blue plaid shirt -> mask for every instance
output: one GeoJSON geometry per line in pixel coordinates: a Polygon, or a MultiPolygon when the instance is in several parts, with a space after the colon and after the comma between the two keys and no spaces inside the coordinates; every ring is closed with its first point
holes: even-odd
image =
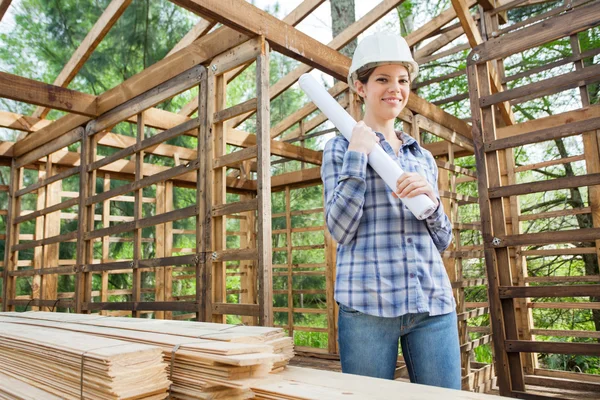
{"type": "MultiPolygon", "coordinates": [[[[325,193],[325,217],[328,228],[333,238],[338,242],[335,299],[340,303],[366,314],[383,317],[395,317],[410,313],[420,313],[427,312],[431,315],[443,315],[451,312],[456,308],[451,286],[440,254],[450,245],[452,238],[452,226],[441,204],[431,217],[419,221],[400,200],[392,196],[392,191],[367,163],[367,156],[362,152],[347,151],[349,142],[340,135],[327,142],[324,151],[321,172],[325,193]]],[[[378,133],[381,146],[404,171],[420,173],[426,177],[438,195],[437,182],[437,166],[431,153],[420,146],[415,139],[406,134],[397,132],[403,142],[397,156],[382,134],[378,133]]]]}

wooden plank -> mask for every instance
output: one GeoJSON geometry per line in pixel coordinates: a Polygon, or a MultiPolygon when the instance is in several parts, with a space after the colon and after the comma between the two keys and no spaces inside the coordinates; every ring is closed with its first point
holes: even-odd
{"type": "Polygon", "coordinates": [[[570,215],[591,214],[591,208],[589,207],[578,209],[567,209],[563,210],[546,212],[542,213],[526,215],[520,215],[519,218],[520,221],[536,220],[538,219],[559,217],[564,216],[570,215]]]}
{"type": "Polygon", "coordinates": [[[213,312],[217,314],[242,315],[256,317],[260,317],[259,310],[259,306],[256,304],[241,304],[219,303],[213,303],[213,312]]]}
{"type": "Polygon", "coordinates": [[[561,158],[542,162],[537,163],[528,165],[523,165],[515,168],[515,172],[521,172],[543,168],[551,166],[559,165],[563,165],[569,163],[586,160],[584,155],[579,155],[565,158],[561,158]]]}
{"type": "Polygon", "coordinates": [[[91,135],[93,135],[124,120],[145,110],[198,84],[207,70],[201,65],[192,68],[170,79],[145,93],[135,97],[130,100],[111,110],[102,114],[102,115],[89,123],[86,129],[91,135]]]}
{"type": "Polygon", "coordinates": [[[43,120],[6,111],[0,111],[0,126],[5,128],[17,130],[27,132],[31,132],[36,131],[42,128],[47,126],[53,122],[49,120],[43,120]]]}
{"type": "Polygon", "coordinates": [[[507,340],[506,345],[507,351],[512,353],[531,352],[538,353],[561,354],[573,354],[593,356],[600,356],[600,344],[590,343],[576,343],[554,342],[534,342],[518,340],[507,340]]]}
{"type": "MultiPolygon", "coordinates": [[[[456,52],[455,48],[436,55],[431,55],[464,34],[464,29],[459,26],[446,32],[417,50],[414,57],[416,62],[420,64],[425,64],[456,52]]],[[[466,47],[470,49],[470,44],[466,47]]]]}
{"type": "Polygon", "coordinates": [[[532,233],[517,235],[503,236],[499,236],[500,242],[498,246],[502,247],[506,246],[508,247],[522,245],[529,245],[538,244],[536,245],[563,243],[573,243],[595,241],[600,235],[600,228],[584,228],[582,229],[578,229],[563,231],[532,233]]]}
{"type": "Polygon", "coordinates": [[[85,204],[89,205],[97,203],[113,197],[127,193],[158,183],[158,182],[172,179],[186,173],[194,171],[199,167],[197,161],[191,161],[189,163],[175,167],[169,168],[160,172],[144,178],[138,181],[135,181],[130,184],[120,186],[109,191],[92,196],[85,199],[85,204]]]}
{"type": "MultiPolygon", "coordinates": [[[[547,249],[539,250],[530,250],[520,251],[520,254],[524,256],[545,256],[568,255],[595,254],[596,253],[595,248],[574,247],[576,248],[547,249]]],[[[528,277],[530,278],[526,278],[526,282],[529,279],[533,279],[533,277],[528,277]]],[[[542,277],[545,278],[552,278],[550,277],[542,277]]],[[[541,276],[537,278],[542,278],[541,276]]],[[[530,281],[535,281],[534,279],[530,281]]]]}
{"type": "Polygon", "coordinates": [[[500,298],[516,298],[539,297],[569,297],[596,296],[599,292],[600,288],[600,284],[589,284],[587,285],[566,285],[562,286],[558,285],[548,286],[529,286],[521,287],[511,286],[499,287],[500,298]]]}
{"type": "Polygon", "coordinates": [[[25,78],[4,72],[0,72],[0,97],[2,97],[30,104],[38,105],[85,116],[95,116],[99,115],[95,96],[25,78]]]}
{"type": "Polygon", "coordinates": [[[19,197],[31,192],[39,189],[46,186],[74,175],[79,172],[79,167],[72,167],[74,168],[67,169],[59,173],[44,179],[40,179],[35,183],[28,186],[18,191],[15,195],[19,197]]]}
{"type": "MultiPolygon", "coordinates": [[[[293,113],[283,119],[276,125],[271,129],[271,138],[274,138],[280,135],[295,124],[313,112],[317,110],[316,105],[312,102],[310,102],[305,105],[293,113]]],[[[331,88],[328,91],[331,96],[336,97],[348,88],[347,84],[342,81],[338,82],[331,88]]]]}
{"type": "Polygon", "coordinates": [[[458,77],[466,74],[466,70],[462,69],[451,73],[424,81],[421,82],[417,81],[413,83],[412,88],[414,90],[418,89],[422,87],[428,86],[432,84],[444,81],[458,77]]]}
{"type": "MultiPolygon", "coordinates": [[[[473,49],[484,41],[474,21],[464,0],[452,0],[452,3],[470,44],[473,49]]],[[[499,74],[494,64],[488,64],[488,71],[492,85],[492,91],[499,93],[504,91],[501,82],[499,74]]],[[[510,104],[506,102],[499,102],[498,106],[506,125],[513,125],[515,120],[510,104]]],[[[483,102],[480,106],[484,107],[483,102]]]]}
{"type": "Polygon", "coordinates": [[[564,337],[592,338],[596,338],[596,339],[600,338],[600,332],[594,331],[563,330],[539,329],[532,329],[531,333],[535,335],[547,336],[564,337]]]}
{"type": "Polygon", "coordinates": [[[245,113],[252,109],[256,109],[257,103],[257,99],[255,98],[246,101],[237,105],[233,106],[215,113],[214,120],[216,122],[220,122],[228,120],[245,113]]]}
{"type": "Polygon", "coordinates": [[[198,118],[195,118],[155,135],[140,141],[109,156],[103,158],[89,165],[88,170],[90,171],[98,169],[113,162],[160,144],[165,141],[179,136],[197,127],[200,122],[198,118]]]}
{"type": "Polygon", "coordinates": [[[598,20],[597,16],[600,9],[600,3],[593,2],[588,5],[535,25],[527,29],[526,35],[521,31],[517,31],[506,34],[500,37],[491,39],[484,43],[474,48],[468,59],[468,63],[482,63],[507,56],[511,54],[516,54],[523,51],[591,28],[596,25],[598,20]],[[473,59],[474,55],[477,60],[473,59]]]}
{"type": "MultiPolygon", "coordinates": [[[[320,165],[322,158],[322,152],[303,148],[292,144],[274,140],[270,140],[270,150],[271,154],[313,164],[320,165]]],[[[228,129],[226,136],[226,140],[228,144],[232,144],[241,147],[248,147],[257,145],[256,135],[234,129],[228,129]]]]}
{"type": "Polygon", "coordinates": [[[59,243],[74,239],[78,236],[76,231],[60,235],[42,239],[16,244],[12,246],[11,251],[14,252],[28,249],[33,248],[38,246],[54,244],[55,243],[59,243]]]}
{"type": "Polygon", "coordinates": [[[481,106],[491,105],[510,100],[512,104],[521,103],[533,99],[557,93],[580,86],[584,86],[598,81],[600,73],[600,66],[593,65],[581,70],[567,73],[557,76],[551,78],[551,85],[549,80],[544,80],[490,95],[479,99],[481,106]]]}
{"type": "Polygon", "coordinates": [[[258,157],[257,156],[257,147],[258,146],[254,145],[241,150],[238,150],[231,153],[225,155],[213,160],[213,164],[212,167],[215,168],[238,166],[244,161],[258,157]]]}
{"type": "Polygon", "coordinates": [[[436,123],[421,115],[417,115],[415,118],[415,123],[417,123],[419,127],[447,141],[470,151],[474,151],[472,135],[466,136],[460,134],[440,124],[436,123]]]}
{"type": "Polygon", "coordinates": [[[525,390],[521,361],[518,354],[512,355],[506,351],[504,339],[518,339],[515,316],[514,303],[500,300],[498,287],[503,284],[511,284],[512,280],[509,256],[507,249],[497,251],[490,246],[491,237],[506,233],[504,208],[501,199],[489,199],[487,192],[487,185],[499,186],[501,182],[498,157],[496,153],[485,153],[483,149],[483,142],[495,138],[495,122],[492,108],[481,109],[476,99],[491,93],[490,73],[486,64],[474,66],[469,64],[467,70],[473,127],[473,138],[475,147],[481,215],[482,233],[484,240],[484,251],[488,280],[488,297],[490,305],[490,312],[493,319],[492,330],[494,337],[495,364],[498,375],[498,381],[501,395],[508,395],[514,390],[525,390]]]}
{"type": "Polygon", "coordinates": [[[272,260],[273,254],[272,250],[271,191],[271,172],[270,163],[271,147],[270,124],[269,69],[269,46],[264,40],[260,55],[257,58],[257,67],[256,82],[258,103],[256,111],[257,119],[256,139],[257,145],[257,192],[258,212],[257,216],[258,286],[258,315],[260,326],[273,326],[272,260]]]}
{"type": "MultiPolygon", "coordinates": [[[[457,17],[455,9],[450,7],[426,23],[426,24],[407,35],[405,38],[411,47],[425,39],[451,21],[457,17]]],[[[475,4],[476,4],[476,0],[466,0],[466,4],[469,8],[475,4]]]]}
{"type": "Polygon", "coordinates": [[[25,215],[18,216],[14,219],[14,223],[19,224],[44,215],[67,208],[72,207],[78,204],[79,198],[73,198],[45,208],[40,210],[34,211],[25,215]]]}
{"type": "MultiPolygon", "coordinates": [[[[132,1],[130,0],[112,0],[105,10],[65,65],[53,83],[53,85],[66,88],[73,79],[114,24],[120,17],[132,1]]],[[[33,112],[32,117],[37,118],[44,118],[50,110],[43,107],[39,107],[33,112]]]]}
{"type": "MultiPolygon", "coordinates": [[[[568,303],[546,302],[531,302],[526,304],[528,308],[558,309],[585,309],[600,310],[600,303],[596,302],[580,302],[568,303]]],[[[595,280],[598,281],[598,279],[595,280]]]]}
{"type": "Polygon", "coordinates": [[[201,37],[207,33],[216,25],[215,21],[201,18],[187,34],[170,50],[166,57],[168,57],[190,45],[196,40],[201,37]]]}
{"type": "Polygon", "coordinates": [[[252,200],[240,201],[226,204],[218,205],[214,205],[212,209],[211,214],[213,217],[239,213],[247,211],[257,211],[258,203],[256,199],[250,199],[252,200]]]}
{"type": "Polygon", "coordinates": [[[575,380],[555,378],[536,376],[529,375],[525,377],[526,381],[526,384],[531,385],[540,386],[548,388],[556,388],[569,390],[574,391],[585,391],[595,393],[600,393],[600,384],[596,383],[576,381],[575,380]]]}
{"type": "MultiPolygon", "coordinates": [[[[376,22],[384,15],[404,0],[384,0],[377,5],[363,17],[346,28],[325,46],[319,42],[317,43],[329,51],[333,50],[339,50],[376,22]]],[[[321,67],[307,63],[308,65],[302,65],[298,67],[279,80],[279,81],[269,88],[269,97],[271,100],[277,97],[296,82],[302,74],[310,72],[312,69],[309,65],[317,68],[321,67]]],[[[247,113],[235,119],[231,123],[232,128],[238,125],[253,114],[247,113]]],[[[341,55],[340,60],[346,57],[335,51],[331,53],[341,55]]],[[[345,83],[346,77],[337,78],[345,83]]]]}
{"type": "Polygon", "coordinates": [[[197,207],[195,205],[160,214],[144,218],[135,219],[135,216],[133,221],[119,224],[106,228],[93,230],[84,234],[84,240],[90,240],[107,236],[142,229],[164,223],[187,218],[196,214],[197,207]]]}
{"type": "Polygon", "coordinates": [[[571,188],[592,186],[600,184],[600,173],[569,177],[559,178],[538,182],[533,182],[497,187],[489,187],[489,194],[490,198],[497,198],[535,193],[549,191],[571,188]]]}
{"type": "MultiPolygon", "coordinates": [[[[162,83],[199,64],[207,61],[227,50],[246,41],[248,37],[230,29],[223,27],[156,63],[130,78],[121,84],[99,96],[98,101],[100,111],[104,113],[122,104],[130,99],[148,91],[162,83]]],[[[40,146],[64,133],[89,121],[87,117],[68,115],[53,123],[42,131],[40,135],[32,135],[21,142],[16,150],[16,155],[20,155],[40,146]]],[[[301,17],[301,14],[293,14],[297,17],[301,17]]],[[[288,19],[287,23],[295,23],[288,19]]],[[[309,9],[304,8],[307,13],[309,9]]]]}
{"type": "Polygon", "coordinates": [[[0,22],[10,5],[12,0],[3,0],[1,1],[0,2],[0,22]]]}
{"type": "MultiPolygon", "coordinates": [[[[579,61],[584,59],[591,58],[600,53],[600,48],[596,48],[577,55],[567,57],[535,68],[532,68],[523,72],[516,74],[503,78],[503,83],[514,81],[520,79],[561,66],[579,61]]],[[[527,22],[528,20],[524,21],[527,22]]]]}

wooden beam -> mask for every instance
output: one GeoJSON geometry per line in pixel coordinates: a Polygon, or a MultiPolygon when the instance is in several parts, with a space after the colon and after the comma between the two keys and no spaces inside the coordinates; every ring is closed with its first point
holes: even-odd
{"type": "Polygon", "coordinates": [[[345,74],[349,67],[349,59],[333,49],[325,52],[318,51],[326,47],[318,41],[258,8],[244,1],[200,0],[171,0],[175,3],[189,10],[216,20],[246,35],[251,36],[266,34],[266,38],[274,49],[290,57],[328,73],[339,80],[345,80],[345,74]]]}
{"type": "Polygon", "coordinates": [[[0,97],[2,97],[30,104],[40,105],[72,113],[88,116],[95,116],[99,115],[95,96],[25,78],[4,72],[0,72],[0,97]]]}
{"type": "Polygon", "coordinates": [[[52,121],[22,115],[6,111],[0,111],[0,127],[22,131],[27,132],[31,132],[36,131],[45,127],[52,123],[52,121]]]}
{"type": "Polygon", "coordinates": [[[498,127],[497,132],[497,138],[506,138],[538,131],[545,129],[557,127],[579,121],[595,118],[600,118],[600,105],[590,105],[590,106],[575,110],[545,117],[534,120],[528,121],[510,126],[502,127],[498,127]]]}
{"type": "Polygon", "coordinates": [[[468,63],[480,63],[504,57],[513,54],[519,53],[523,51],[591,28],[597,25],[598,17],[600,10],[600,2],[591,2],[589,5],[579,8],[528,28],[528,34],[524,35],[522,31],[517,31],[509,33],[497,38],[490,39],[484,44],[479,45],[475,47],[469,57],[468,63]]]}
{"type": "Polygon", "coordinates": [[[1,21],[6,12],[10,5],[12,0],[0,0],[0,21],[1,21]]]}
{"type": "MultiPolygon", "coordinates": [[[[406,36],[405,38],[409,46],[414,46],[438,30],[451,21],[457,16],[454,8],[450,7],[421,27],[406,36]]],[[[467,7],[472,7],[476,2],[476,0],[466,0],[467,7]]]]}
{"type": "MultiPolygon", "coordinates": [[[[141,94],[146,92],[185,71],[199,64],[209,60],[229,49],[247,41],[249,37],[222,26],[214,32],[204,36],[183,49],[156,63],[117,86],[98,96],[98,106],[100,114],[106,112],[141,94]]],[[[61,118],[44,129],[40,130],[39,134],[26,138],[16,146],[15,154],[20,155],[44,144],[60,135],[86,123],[90,119],[81,116],[69,114],[61,118]]],[[[151,126],[150,119],[147,125],[151,126]]]]}
{"type": "MultiPolygon", "coordinates": [[[[472,16],[469,14],[469,8],[464,0],[451,0],[455,10],[470,44],[473,49],[479,44],[483,43],[483,39],[472,16]]],[[[492,85],[492,90],[497,93],[503,91],[500,76],[494,65],[490,64],[488,68],[492,85]]],[[[508,102],[503,102],[498,105],[504,121],[506,125],[513,125],[515,121],[511,106],[508,102]]]]}
{"type": "MultiPolygon", "coordinates": [[[[130,4],[132,0],[112,0],[95,24],[76,50],[53,83],[53,85],[66,88],[74,78],[87,60],[112,27],[130,4]]],[[[43,107],[38,107],[31,116],[35,118],[45,118],[50,109],[43,107]]]]}
{"type": "Polygon", "coordinates": [[[215,21],[207,19],[200,19],[192,29],[170,50],[166,57],[168,57],[193,43],[193,42],[207,33],[216,25],[215,21]]]}
{"type": "MultiPolygon", "coordinates": [[[[380,19],[384,15],[390,11],[394,7],[401,3],[404,0],[384,0],[363,17],[359,20],[349,26],[345,29],[331,41],[326,45],[335,50],[339,50],[364,31],[380,19]]],[[[290,72],[269,88],[269,95],[271,100],[277,97],[295,83],[302,74],[310,72],[312,68],[306,65],[301,65],[290,72]]],[[[232,121],[230,126],[236,127],[253,113],[249,113],[239,117],[232,121]]],[[[346,82],[345,76],[341,81],[346,82]]]]}

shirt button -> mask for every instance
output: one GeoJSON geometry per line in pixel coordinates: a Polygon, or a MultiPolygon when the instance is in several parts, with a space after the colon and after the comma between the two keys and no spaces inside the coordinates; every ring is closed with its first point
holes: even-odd
{"type": "Polygon", "coordinates": [[[407,241],[407,243],[411,244],[413,242],[412,238],[408,238],[407,241]]]}
{"type": "Polygon", "coordinates": [[[415,274],[414,273],[410,273],[410,278],[415,278],[415,274]]]}

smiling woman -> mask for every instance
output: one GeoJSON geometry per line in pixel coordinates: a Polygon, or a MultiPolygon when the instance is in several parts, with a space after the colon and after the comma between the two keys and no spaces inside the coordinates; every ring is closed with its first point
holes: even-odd
{"type": "Polygon", "coordinates": [[[327,226],[338,245],[335,296],[339,306],[339,346],[343,372],[393,380],[400,340],[411,382],[457,389],[461,388],[460,358],[455,305],[451,286],[440,255],[450,244],[452,237],[451,224],[441,205],[437,188],[437,167],[432,155],[407,134],[395,131],[393,122],[406,105],[410,94],[410,82],[419,72],[405,40],[397,35],[377,34],[368,37],[359,43],[354,55],[348,78],[349,85],[362,99],[365,105],[364,119],[356,124],[349,142],[340,136],[328,141],[323,154],[322,172],[326,201],[325,209],[327,226]],[[367,162],[369,154],[380,145],[405,173],[397,179],[395,190],[390,190],[383,180],[367,162]],[[427,219],[419,221],[398,198],[411,197],[426,195],[434,202],[436,209],[427,219]],[[437,375],[430,371],[444,371],[437,375]]]}

